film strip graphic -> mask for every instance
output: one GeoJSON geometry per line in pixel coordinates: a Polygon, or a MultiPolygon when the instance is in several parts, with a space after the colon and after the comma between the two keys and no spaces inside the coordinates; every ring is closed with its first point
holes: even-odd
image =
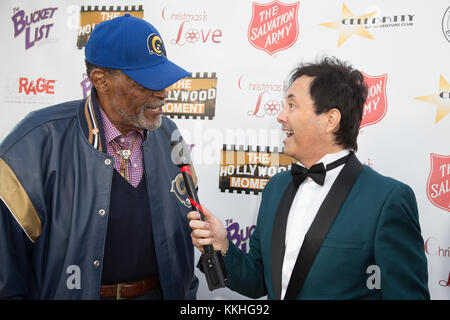
{"type": "Polygon", "coordinates": [[[90,35],[97,24],[104,21],[109,20],[127,13],[131,15],[142,19],[144,11],[143,10],[143,5],[119,6],[89,6],[81,6],[80,15],[80,19],[78,31],[77,43],[76,45],[78,49],[82,49],[85,45],[88,40],[90,35]]]}
{"type": "Polygon", "coordinates": [[[164,106],[163,107],[163,113],[170,118],[198,119],[204,119],[213,120],[215,113],[217,90],[217,76],[215,72],[193,72],[191,77],[183,78],[168,88],[168,97],[164,106]]]}
{"type": "Polygon", "coordinates": [[[253,194],[256,195],[260,193],[272,176],[282,171],[289,170],[293,162],[297,160],[283,154],[283,150],[279,151],[277,147],[269,148],[270,147],[250,146],[223,145],[220,161],[219,174],[219,188],[221,192],[253,194]]]}

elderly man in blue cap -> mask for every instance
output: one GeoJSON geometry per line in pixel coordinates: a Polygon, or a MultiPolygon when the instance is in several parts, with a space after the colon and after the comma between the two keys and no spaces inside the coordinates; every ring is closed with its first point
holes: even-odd
{"type": "Polygon", "coordinates": [[[87,71],[93,86],[90,96],[84,100],[67,102],[32,112],[13,129],[0,145],[0,298],[47,299],[195,299],[199,281],[194,274],[194,255],[186,213],[190,210],[170,188],[180,171],[170,160],[170,138],[177,128],[173,122],[162,115],[162,107],[167,96],[166,87],[191,74],[168,60],[162,39],[157,30],[147,21],[126,15],[100,23],[93,31],[85,49],[87,71]]]}

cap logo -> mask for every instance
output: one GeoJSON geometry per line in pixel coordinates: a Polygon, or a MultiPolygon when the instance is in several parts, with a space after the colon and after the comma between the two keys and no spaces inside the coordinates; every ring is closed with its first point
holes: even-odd
{"type": "Polygon", "coordinates": [[[157,34],[153,33],[148,36],[147,42],[148,48],[150,54],[155,54],[159,56],[164,55],[162,56],[166,57],[166,53],[162,39],[157,35],[157,34]]]}

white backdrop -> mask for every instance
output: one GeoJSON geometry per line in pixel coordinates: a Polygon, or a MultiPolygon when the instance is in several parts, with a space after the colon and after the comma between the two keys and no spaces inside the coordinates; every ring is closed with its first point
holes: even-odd
{"type": "MultiPolygon", "coordinates": [[[[160,30],[169,58],[193,73],[191,81],[172,88],[166,112],[177,123],[186,139],[191,145],[198,179],[200,201],[218,215],[229,229],[229,235],[244,250],[248,250],[248,238],[256,221],[260,198],[260,189],[271,175],[262,175],[260,169],[281,170],[288,165],[268,163],[265,156],[276,155],[281,148],[281,132],[276,117],[282,105],[286,78],[295,65],[326,55],[333,55],[350,62],[364,73],[371,88],[359,140],[358,158],[381,173],[409,184],[415,190],[428,263],[431,299],[450,299],[450,293],[450,146],[448,141],[450,130],[450,2],[446,0],[423,1],[353,0],[338,1],[288,0],[284,3],[262,0],[256,2],[239,0],[217,1],[196,0],[84,1],[16,1],[7,0],[0,3],[0,28],[2,36],[2,74],[0,88],[0,141],[30,111],[65,101],[80,99],[88,93],[84,62],[84,50],[76,46],[93,24],[130,10],[139,13],[160,30]],[[231,160],[221,164],[222,150],[232,155],[239,149],[245,156],[246,166],[231,160]],[[178,91],[188,94],[181,100],[178,91]],[[89,25],[79,25],[90,19],[89,25]]],[[[200,279],[198,299],[247,299],[225,288],[209,292],[203,275],[196,271],[200,279]]]]}

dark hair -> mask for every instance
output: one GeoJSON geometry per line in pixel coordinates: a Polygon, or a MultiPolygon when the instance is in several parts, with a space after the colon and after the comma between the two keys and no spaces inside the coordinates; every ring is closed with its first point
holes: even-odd
{"type": "Polygon", "coordinates": [[[120,71],[121,70],[108,68],[98,66],[90,63],[86,60],[85,59],[87,77],[90,78],[90,76],[91,72],[95,69],[100,69],[107,73],[108,75],[112,76],[116,75],[118,71],[120,71]]]}
{"type": "Polygon", "coordinates": [[[327,57],[322,59],[317,63],[302,64],[293,71],[289,81],[289,87],[297,79],[303,75],[314,77],[310,86],[310,94],[315,106],[315,113],[318,115],[329,111],[334,108],[338,109],[341,114],[341,118],[338,131],[335,133],[336,143],[349,149],[357,151],[357,139],[363,112],[364,104],[366,100],[368,91],[363,75],[357,70],[352,68],[352,66],[334,57],[327,57]]]}

